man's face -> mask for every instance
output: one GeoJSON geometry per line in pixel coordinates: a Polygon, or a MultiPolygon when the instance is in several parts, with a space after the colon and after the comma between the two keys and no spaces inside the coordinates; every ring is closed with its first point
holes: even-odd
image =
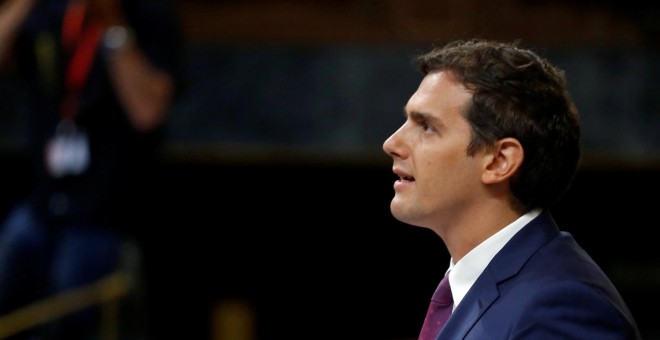
{"type": "Polygon", "coordinates": [[[403,222],[436,230],[466,216],[461,215],[474,201],[473,197],[479,194],[481,184],[481,164],[478,157],[468,156],[466,151],[471,138],[471,127],[462,113],[473,95],[447,71],[435,71],[426,75],[405,107],[406,122],[384,142],[383,150],[393,158],[393,171],[400,177],[394,184],[395,195],[390,206],[393,216],[403,222]]]}

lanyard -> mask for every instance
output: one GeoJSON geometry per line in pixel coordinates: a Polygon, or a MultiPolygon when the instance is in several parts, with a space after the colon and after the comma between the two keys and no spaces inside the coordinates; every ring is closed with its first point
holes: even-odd
{"type": "Polygon", "coordinates": [[[64,15],[62,27],[62,41],[65,51],[69,53],[70,57],[65,76],[66,96],[61,104],[60,113],[62,118],[67,118],[72,119],[78,110],[80,94],[86,82],[97,51],[99,44],[104,32],[101,24],[93,20],[86,20],[87,4],[85,0],[73,0],[68,3],[66,11],[64,15]]]}

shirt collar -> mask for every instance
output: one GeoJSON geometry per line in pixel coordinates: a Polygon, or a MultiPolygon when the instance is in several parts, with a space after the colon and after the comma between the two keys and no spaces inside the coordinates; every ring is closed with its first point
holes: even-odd
{"type": "Polygon", "coordinates": [[[454,308],[459,304],[474,283],[481,274],[492,259],[516,233],[542,212],[542,209],[538,208],[530,211],[517,219],[484,241],[469,252],[455,265],[450,258],[450,264],[448,270],[451,289],[454,302],[454,308]]]}

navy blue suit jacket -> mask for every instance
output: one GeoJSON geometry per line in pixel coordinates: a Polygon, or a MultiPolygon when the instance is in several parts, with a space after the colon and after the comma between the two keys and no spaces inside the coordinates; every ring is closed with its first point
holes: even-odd
{"type": "Polygon", "coordinates": [[[437,338],[443,340],[533,339],[548,340],[552,339],[607,340],[642,339],[637,326],[628,308],[616,288],[600,268],[567,232],[560,231],[550,213],[545,211],[532,221],[512,238],[491,261],[457,307],[437,338]]]}

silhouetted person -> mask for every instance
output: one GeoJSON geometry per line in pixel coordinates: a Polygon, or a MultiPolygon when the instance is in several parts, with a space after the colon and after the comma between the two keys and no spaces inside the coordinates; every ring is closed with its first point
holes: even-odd
{"type": "MultiPolygon", "coordinates": [[[[182,35],[172,4],[162,0],[5,0],[0,7],[0,61],[6,71],[19,73],[29,91],[28,101],[20,113],[28,115],[29,141],[34,178],[30,194],[10,211],[0,230],[0,315],[40,299],[93,282],[116,269],[123,243],[132,237],[142,209],[150,203],[139,201],[154,156],[162,140],[167,113],[180,90],[182,35]]],[[[45,339],[93,339],[99,327],[97,309],[60,320],[56,327],[49,327],[45,339]]]]}

